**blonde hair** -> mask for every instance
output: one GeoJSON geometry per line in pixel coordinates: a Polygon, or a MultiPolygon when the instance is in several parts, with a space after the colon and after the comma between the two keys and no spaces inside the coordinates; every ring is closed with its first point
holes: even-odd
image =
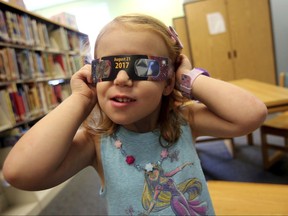
{"type": "MultiPolygon", "coordinates": [[[[182,48],[171,38],[171,34],[169,32],[169,28],[163,23],[157,19],[150,16],[138,14],[127,15],[119,16],[114,19],[104,27],[97,37],[94,49],[94,58],[97,59],[97,49],[98,45],[101,41],[101,38],[114,26],[126,28],[137,31],[152,31],[161,37],[166,45],[169,57],[172,61],[172,70],[175,71],[175,65],[182,48]]],[[[161,136],[171,145],[177,141],[181,133],[180,125],[185,123],[180,111],[180,106],[186,101],[178,91],[174,89],[170,95],[166,96],[162,96],[160,115],[158,120],[158,124],[161,136]]],[[[88,131],[93,134],[99,134],[112,135],[117,129],[118,125],[111,121],[100,108],[98,104],[83,124],[88,131]]]]}

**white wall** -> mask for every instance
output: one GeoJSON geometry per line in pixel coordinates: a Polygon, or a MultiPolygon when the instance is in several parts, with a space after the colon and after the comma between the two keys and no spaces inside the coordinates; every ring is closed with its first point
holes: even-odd
{"type": "Polygon", "coordinates": [[[101,28],[108,22],[113,18],[119,15],[129,13],[143,13],[154,16],[164,22],[167,26],[172,24],[172,19],[175,17],[184,16],[183,7],[183,0],[84,0],[74,1],[43,9],[40,9],[33,11],[45,17],[50,17],[54,15],[62,12],[66,12],[75,15],[77,20],[77,24],[80,31],[89,35],[91,45],[93,48],[96,37],[101,28]]]}
{"type": "Polygon", "coordinates": [[[275,52],[277,71],[278,75],[282,72],[286,72],[286,79],[285,83],[288,88],[288,24],[287,17],[288,5],[288,1],[286,0],[270,0],[271,8],[272,19],[273,31],[274,40],[275,52]]]}

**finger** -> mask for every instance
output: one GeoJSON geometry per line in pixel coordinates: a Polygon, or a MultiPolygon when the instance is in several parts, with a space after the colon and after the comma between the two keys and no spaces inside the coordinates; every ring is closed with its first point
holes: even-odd
{"type": "Polygon", "coordinates": [[[91,65],[85,65],[75,73],[75,77],[81,79],[85,81],[85,82],[92,83],[91,70],[91,65]]]}
{"type": "Polygon", "coordinates": [[[90,64],[86,64],[84,67],[86,78],[88,83],[91,84],[93,83],[92,76],[91,65],[90,64]]]}

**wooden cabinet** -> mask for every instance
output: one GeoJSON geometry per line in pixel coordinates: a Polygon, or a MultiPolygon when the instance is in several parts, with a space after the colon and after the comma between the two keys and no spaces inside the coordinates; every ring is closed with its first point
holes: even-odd
{"type": "Polygon", "coordinates": [[[191,59],[190,48],[189,39],[188,37],[186,25],[186,20],[184,16],[182,17],[173,18],[173,26],[175,29],[183,45],[183,48],[182,53],[186,55],[189,59],[189,60],[193,60],[191,59]]]}
{"type": "Polygon", "coordinates": [[[203,0],[201,1],[191,2],[184,4],[184,9],[187,27],[187,32],[190,43],[190,48],[194,67],[201,67],[206,69],[211,73],[213,77],[227,81],[235,79],[248,78],[275,84],[276,77],[272,31],[269,0],[203,0]]]}

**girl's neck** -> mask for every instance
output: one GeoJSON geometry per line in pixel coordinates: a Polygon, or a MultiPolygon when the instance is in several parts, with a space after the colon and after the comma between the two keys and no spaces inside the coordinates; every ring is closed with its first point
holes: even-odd
{"type": "Polygon", "coordinates": [[[132,124],[122,125],[122,126],[126,128],[128,130],[140,133],[144,133],[152,131],[154,131],[159,126],[158,124],[158,120],[159,112],[157,109],[157,112],[154,112],[150,115],[136,122],[130,123],[132,124]]]}
{"type": "Polygon", "coordinates": [[[131,124],[127,125],[121,125],[128,130],[139,133],[144,133],[148,132],[153,131],[157,128],[157,125],[156,124],[150,125],[147,123],[142,122],[142,123],[131,124]]]}

